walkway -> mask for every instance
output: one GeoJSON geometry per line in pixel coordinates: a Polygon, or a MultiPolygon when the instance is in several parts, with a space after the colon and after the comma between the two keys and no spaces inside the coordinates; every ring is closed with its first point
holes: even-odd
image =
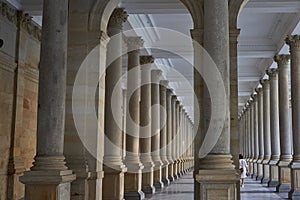
{"type": "MultiPolygon", "coordinates": [[[[151,198],[148,200],[193,200],[193,194],[194,190],[193,185],[193,181],[192,172],[190,172],[190,173],[181,178],[173,183],[171,185],[160,192],[156,194],[151,198]]],[[[253,179],[247,178],[249,179],[246,179],[245,187],[241,189],[241,200],[277,200],[288,199],[287,197],[287,193],[276,193],[275,188],[273,187],[269,187],[268,188],[266,184],[260,184],[260,182],[256,181],[253,179]]]]}
{"type": "Polygon", "coordinates": [[[192,172],[190,172],[178,180],[177,180],[169,186],[162,191],[154,195],[150,200],[193,200],[194,193],[194,189],[193,182],[192,172]]]}
{"type": "Polygon", "coordinates": [[[243,188],[241,188],[241,200],[275,200],[288,199],[287,197],[287,193],[276,193],[276,188],[272,187],[267,187],[267,184],[260,184],[260,182],[256,181],[253,179],[248,178],[247,180],[246,178],[245,187],[243,188]]]}

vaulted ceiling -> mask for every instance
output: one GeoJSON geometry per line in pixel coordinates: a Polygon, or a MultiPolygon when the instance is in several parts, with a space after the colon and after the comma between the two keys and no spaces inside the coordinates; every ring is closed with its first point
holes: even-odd
{"type": "MultiPolygon", "coordinates": [[[[288,47],[283,43],[287,34],[300,34],[300,0],[250,0],[243,9],[238,19],[238,28],[242,29],[238,42],[238,71],[239,101],[239,107],[241,110],[258,84],[259,79],[265,76],[265,70],[276,65],[273,61],[273,56],[277,53],[288,53],[288,47]]],[[[193,29],[193,21],[188,11],[182,3],[178,0],[123,0],[120,6],[125,8],[130,15],[128,21],[123,28],[126,30],[134,28],[154,27],[153,31],[149,32],[138,30],[135,34],[142,36],[146,43],[150,46],[156,42],[161,37],[159,31],[155,31],[155,27],[162,27],[180,32],[190,37],[190,29],[193,29]]],[[[193,70],[191,65],[183,59],[169,52],[160,51],[155,49],[149,49],[143,53],[151,53],[156,59],[156,65],[164,71],[164,77],[170,81],[170,85],[181,100],[189,115],[193,118],[193,92],[189,86],[193,84],[193,70]],[[171,69],[176,69],[177,73],[173,73],[171,69]]],[[[5,0],[18,9],[23,10],[31,15],[36,23],[41,24],[42,7],[41,0],[5,0]]],[[[174,40],[172,44],[167,44],[169,50],[173,48],[175,52],[179,49],[188,57],[193,57],[193,50],[191,42],[183,42],[174,40]]]]}

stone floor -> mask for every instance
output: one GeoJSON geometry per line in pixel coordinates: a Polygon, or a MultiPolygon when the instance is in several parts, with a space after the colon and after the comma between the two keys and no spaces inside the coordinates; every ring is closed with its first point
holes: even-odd
{"type": "Polygon", "coordinates": [[[276,193],[276,188],[274,187],[267,187],[267,184],[261,184],[253,179],[247,178],[245,183],[245,187],[243,188],[241,188],[241,200],[273,200],[288,199],[287,197],[287,193],[276,193]]]}
{"type": "MultiPolygon", "coordinates": [[[[151,198],[148,200],[193,200],[193,183],[192,172],[191,172],[180,179],[171,184],[171,185],[160,192],[156,194],[151,198]]],[[[245,183],[245,187],[241,189],[241,200],[273,200],[288,199],[286,194],[280,193],[276,193],[274,188],[273,187],[269,188],[266,184],[260,184],[259,182],[249,178],[247,178],[245,183]]]]}
{"type": "Polygon", "coordinates": [[[150,200],[193,200],[194,193],[192,171],[181,178],[177,180],[169,186],[160,192],[154,195],[150,200]]]}

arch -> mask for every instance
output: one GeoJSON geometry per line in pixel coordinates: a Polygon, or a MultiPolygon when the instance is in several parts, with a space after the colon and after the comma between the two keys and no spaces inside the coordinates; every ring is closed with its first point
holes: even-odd
{"type": "Polygon", "coordinates": [[[232,28],[237,28],[237,20],[240,13],[244,7],[248,2],[250,0],[229,0],[229,27],[232,28]]]}
{"type": "MultiPolygon", "coordinates": [[[[89,15],[89,29],[92,30],[100,30],[106,32],[107,25],[110,17],[113,11],[118,5],[123,0],[96,0],[92,5],[89,15]]],[[[187,9],[192,17],[194,25],[194,28],[201,28],[203,25],[203,0],[198,1],[190,0],[180,0],[187,9]]]]}

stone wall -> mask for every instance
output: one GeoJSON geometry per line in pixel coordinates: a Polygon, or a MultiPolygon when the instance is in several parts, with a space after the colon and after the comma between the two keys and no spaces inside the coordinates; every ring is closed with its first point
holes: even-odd
{"type": "Polygon", "coordinates": [[[7,4],[0,2],[0,33],[0,38],[4,41],[4,45],[0,49],[0,150],[1,154],[0,159],[0,199],[21,199],[24,195],[24,186],[18,180],[21,175],[32,166],[33,158],[35,154],[36,144],[37,110],[38,82],[38,71],[40,48],[40,29],[32,23],[30,16],[10,8],[7,4]]]}

